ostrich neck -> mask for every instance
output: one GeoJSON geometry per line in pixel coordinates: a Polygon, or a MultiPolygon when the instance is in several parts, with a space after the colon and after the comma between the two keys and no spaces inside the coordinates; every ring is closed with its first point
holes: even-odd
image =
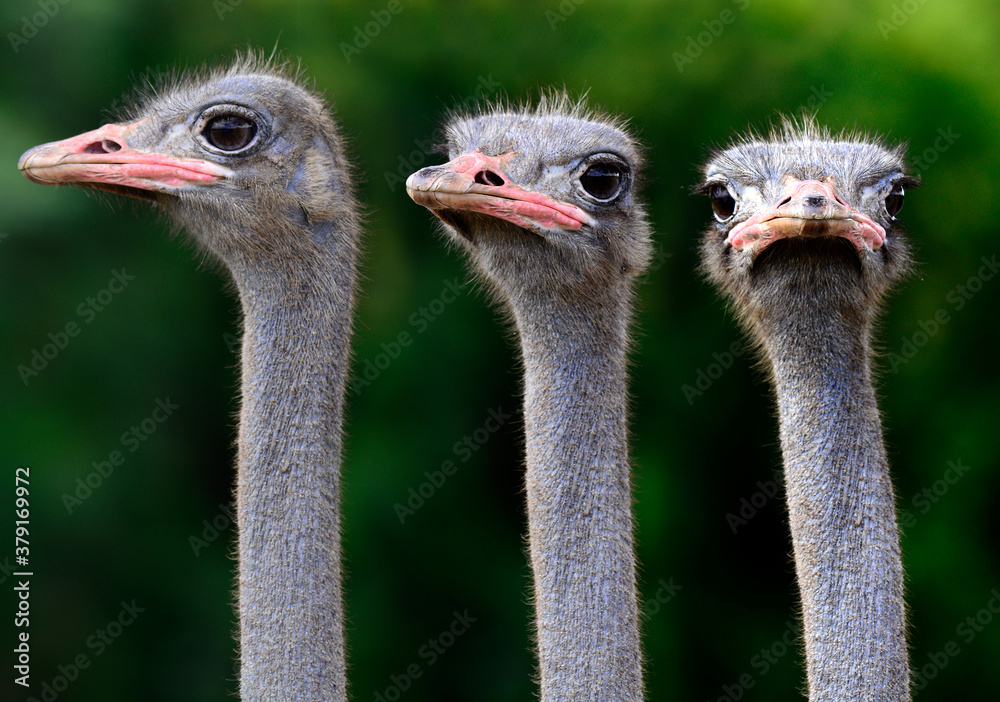
{"type": "Polygon", "coordinates": [[[241,695],[244,702],[329,701],[346,700],[345,664],[341,594],[339,503],[344,383],[347,371],[354,278],[352,253],[338,252],[267,270],[229,263],[240,290],[245,326],[242,351],[242,400],[238,445],[237,503],[239,531],[239,596],[241,663],[241,695]]]}
{"type": "Polygon", "coordinates": [[[597,303],[539,302],[515,310],[525,367],[526,476],[542,702],[565,702],[585,699],[634,701],[642,699],[641,655],[638,629],[627,435],[626,355],[630,292],[621,291],[620,298],[597,303]]]}
{"type": "Polygon", "coordinates": [[[788,304],[761,325],[765,349],[772,368],[778,403],[787,495],[798,580],[802,601],[810,702],[836,702],[849,699],[910,700],[901,558],[893,492],[869,364],[870,315],[853,307],[805,297],[788,304]]]}

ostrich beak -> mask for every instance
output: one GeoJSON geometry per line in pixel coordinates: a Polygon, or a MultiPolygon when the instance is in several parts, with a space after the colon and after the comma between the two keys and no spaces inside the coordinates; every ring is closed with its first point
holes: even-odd
{"type": "Polygon", "coordinates": [[[517,185],[506,175],[502,166],[512,158],[516,151],[494,157],[471,151],[443,165],[426,167],[409,176],[406,182],[407,193],[416,203],[425,207],[443,220],[442,211],[455,210],[481,213],[500,218],[541,235],[552,230],[573,231],[596,224],[595,220],[580,208],[517,185]]]}
{"type": "Polygon", "coordinates": [[[789,177],[783,194],[777,205],[767,209],[734,227],[728,235],[728,243],[737,251],[748,249],[758,253],[775,241],[783,238],[829,236],[845,238],[851,242],[859,252],[876,250],[882,246],[886,237],[885,229],[869,217],[853,207],[837,194],[835,186],[831,183],[810,180],[802,181],[789,177]]]}
{"type": "Polygon", "coordinates": [[[108,124],[98,129],[63,140],[34,147],[23,154],[18,165],[25,177],[36,183],[48,185],[67,184],[95,188],[143,199],[154,199],[154,193],[175,194],[189,188],[213,183],[232,175],[232,171],[224,166],[198,159],[180,158],[133,147],[136,129],[149,118],[126,124],[108,124]]]}

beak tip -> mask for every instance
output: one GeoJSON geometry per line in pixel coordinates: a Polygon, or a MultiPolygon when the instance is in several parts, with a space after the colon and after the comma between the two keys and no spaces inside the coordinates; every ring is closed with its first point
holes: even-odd
{"type": "Polygon", "coordinates": [[[30,163],[34,156],[37,150],[37,146],[22,154],[18,162],[18,169],[23,172],[27,170],[31,167],[30,163]]]}

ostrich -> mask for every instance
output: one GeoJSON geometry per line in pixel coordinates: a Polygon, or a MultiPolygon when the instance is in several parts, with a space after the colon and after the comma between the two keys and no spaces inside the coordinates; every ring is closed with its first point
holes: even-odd
{"type": "Polygon", "coordinates": [[[61,141],[35,147],[23,155],[18,166],[29,180],[43,184],[73,184],[149,200],[224,264],[235,282],[243,310],[242,373],[236,497],[239,535],[239,603],[242,699],[247,701],[346,700],[340,561],[339,494],[344,383],[347,371],[359,230],[351,169],[344,156],[342,140],[324,104],[287,63],[251,55],[238,58],[230,68],[185,75],[137,101],[122,121],[61,141]]]}
{"type": "Polygon", "coordinates": [[[641,152],[622,124],[559,95],[543,97],[536,109],[498,106],[475,115],[453,117],[445,130],[450,163],[422,169],[407,179],[407,193],[443,221],[447,238],[464,250],[510,316],[519,336],[524,368],[527,501],[542,701],[641,700],[643,693],[637,609],[627,430],[626,360],[635,279],[646,267],[651,248],[649,227],[635,191],[642,162],[641,152]]]}
{"type": "Polygon", "coordinates": [[[810,701],[910,700],[901,556],[893,493],[870,367],[870,337],[884,295],[909,269],[908,245],[897,220],[906,189],[917,182],[904,174],[903,147],[888,147],[879,140],[849,133],[835,136],[806,119],[801,125],[787,121],[767,139],[751,136],[710,158],[699,190],[710,197],[715,220],[701,238],[702,267],[709,278],[733,304],[739,318],[761,350],[777,397],[786,489],[797,574],[803,610],[810,701]]]}

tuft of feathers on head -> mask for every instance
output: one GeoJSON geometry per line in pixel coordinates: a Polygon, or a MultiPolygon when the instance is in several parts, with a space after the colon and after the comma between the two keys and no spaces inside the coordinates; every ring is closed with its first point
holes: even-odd
{"type": "Polygon", "coordinates": [[[514,100],[505,95],[500,95],[494,98],[482,98],[472,103],[449,109],[445,113],[446,120],[438,148],[441,153],[447,153],[447,143],[455,139],[460,124],[480,119],[503,120],[515,124],[526,119],[549,118],[588,122],[621,132],[630,141],[640,160],[635,164],[637,172],[643,170],[645,149],[632,130],[631,121],[627,116],[607,110],[589,102],[589,91],[574,99],[566,88],[540,88],[537,100],[514,100]]]}
{"type": "Polygon", "coordinates": [[[210,82],[243,75],[259,75],[285,79],[306,91],[325,104],[321,95],[317,93],[314,79],[307,75],[301,61],[289,59],[275,47],[270,53],[249,47],[237,51],[234,58],[226,62],[215,64],[206,63],[196,67],[148,68],[144,74],[131,81],[133,87],[111,110],[111,119],[115,122],[130,122],[145,116],[152,104],[171,93],[210,82]]]}
{"type": "Polygon", "coordinates": [[[627,117],[610,112],[598,106],[594,106],[589,103],[589,91],[584,92],[577,98],[573,98],[566,88],[540,88],[537,101],[526,100],[514,101],[504,94],[492,99],[480,99],[471,106],[464,106],[448,110],[446,114],[448,121],[454,121],[482,117],[502,117],[508,115],[518,117],[561,117],[599,123],[628,133],[630,121],[627,117]]]}
{"type": "MultiPolygon", "coordinates": [[[[827,153],[833,150],[850,155],[855,170],[862,172],[886,167],[886,155],[896,162],[899,170],[905,170],[906,143],[892,143],[883,136],[854,128],[845,128],[836,132],[817,122],[815,114],[804,113],[799,117],[782,114],[764,131],[751,128],[735,135],[727,145],[711,149],[701,169],[702,176],[707,177],[713,169],[738,172],[750,170],[759,173],[765,173],[773,160],[775,146],[787,146],[799,151],[799,158],[811,152],[821,160],[820,149],[827,153]]],[[[694,193],[704,192],[704,183],[694,187],[694,193]]],[[[913,178],[907,187],[914,187],[919,181],[913,178]]]]}

